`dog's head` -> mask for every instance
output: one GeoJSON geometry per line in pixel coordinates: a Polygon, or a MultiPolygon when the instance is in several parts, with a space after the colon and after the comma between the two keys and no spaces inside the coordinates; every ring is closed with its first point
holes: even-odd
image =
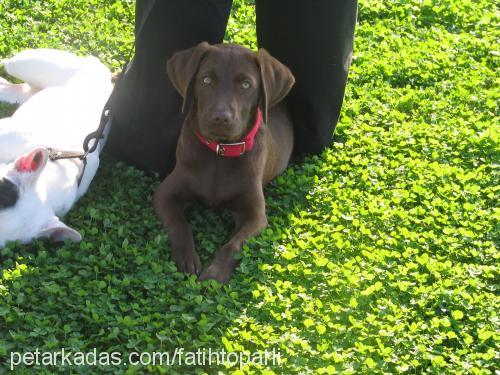
{"type": "Polygon", "coordinates": [[[42,148],[38,148],[17,158],[14,162],[6,165],[0,165],[0,248],[4,247],[6,242],[18,240],[22,242],[28,242],[34,238],[40,238],[44,237],[56,241],[72,240],[77,241],[81,240],[80,234],[60,221],[54,213],[47,199],[46,190],[38,186],[39,178],[48,161],[48,151],[42,148]]]}
{"type": "Polygon", "coordinates": [[[266,50],[262,49],[255,53],[246,48],[230,44],[210,45],[204,42],[195,47],[174,54],[167,63],[167,71],[171,82],[184,99],[183,112],[196,117],[197,130],[205,137],[219,141],[235,142],[243,137],[254,124],[257,106],[261,108],[264,120],[266,123],[268,110],[281,101],[291,89],[294,83],[294,78],[289,69],[274,58],[266,50]]]}

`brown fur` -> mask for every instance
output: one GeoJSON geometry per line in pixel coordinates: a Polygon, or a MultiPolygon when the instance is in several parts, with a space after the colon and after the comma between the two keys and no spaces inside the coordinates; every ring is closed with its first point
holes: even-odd
{"type": "Polygon", "coordinates": [[[247,238],[259,234],[267,225],[263,187],[286,168],[292,151],[293,143],[292,124],[284,103],[280,103],[294,85],[294,78],[288,69],[262,49],[255,53],[243,47],[228,44],[216,45],[201,44],[195,47],[177,53],[167,62],[167,72],[174,86],[184,98],[183,111],[187,113],[181,132],[176,151],[176,165],[173,171],[159,186],[154,197],[155,210],[169,236],[172,252],[172,258],[180,271],[199,275],[199,280],[214,279],[227,283],[237,263],[234,256],[240,249],[247,238]],[[212,263],[203,272],[199,257],[195,250],[191,228],[185,217],[185,210],[189,204],[197,200],[212,208],[227,208],[236,222],[233,236],[218,252],[212,263]],[[196,138],[195,129],[207,138],[228,143],[242,139],[254,125],[257,107],[261,108],[265,120],[256,136],[254,148],[243,156],[231,158],[218,156],[196,138]],[[243,80],[252,84],[249,89],[243,89],[243,80]]]}

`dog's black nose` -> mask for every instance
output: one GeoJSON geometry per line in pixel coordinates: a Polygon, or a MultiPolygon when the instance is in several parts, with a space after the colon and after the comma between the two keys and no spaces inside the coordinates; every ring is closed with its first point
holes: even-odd
{"type": "Polygon", "coordinates": [[[212,123],[216,125],[228,125],[232,123],[232,115],[229,111],[225,110],[217,110],[212,113],[212,123]]]}

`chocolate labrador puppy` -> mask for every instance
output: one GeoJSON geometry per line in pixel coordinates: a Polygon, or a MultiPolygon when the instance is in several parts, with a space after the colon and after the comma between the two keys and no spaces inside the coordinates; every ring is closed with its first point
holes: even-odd
{"type": "Polygon", "coordinates": [[[263,187],[286,168],[292,152],[293,142],[292,124],[284,103],[280,103],[294,85],[294,78],[289,69],[263,49],[255,53],[246,48],[230,44],[210,45],[205,42],[190,49],[176,53],[167,63],[167,71],[172,83],[184,99],[183,110],[186,114],[176,150],[176,167],[157,189],[154,199],[155,210],[167,233],[171,245],[172,257],[180,271],[199,275],[199,280],[215,279],[223,283],[228,281],[237,263],[235,256],[241,249],[244,241],[251,236],[257,235],[267,224],[263,187]],[[231,238],[217,253],[212,263],[204,271],[195,249],[191,228],[185,217],[185,208],[196,199],[214,209],[227,208],[235,219],[235,229],[231,238]]]}

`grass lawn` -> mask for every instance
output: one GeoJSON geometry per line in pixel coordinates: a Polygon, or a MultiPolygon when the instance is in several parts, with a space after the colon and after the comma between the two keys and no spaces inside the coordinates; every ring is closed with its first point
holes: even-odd
{"type": "MultiPolygon", "coordinates": [[[[227,288],[179,274],[170,260],[167,240],[152,209],[152,194],[159,180],[106,158],[90,190],[64,220],[84,234],[83,243],[55,246],[41,240],[29,245],[12,244],[0,251],[0,372],[9,368],[10,352],[92,351],[127,353],[203,349],[250,352],[270,350],[280,351],[280,366],[244,365],[243,372],[272,373],[450,373],[494,374],[499,369],[498,224],[498,64],[500,31],[497,6],[491,0],[361,0],[353,64],[342,115],[333,144],[319,156],[309,157],[275,180],[266,190],[270,228],[246,244],[241,265],[227,288]]],[[[133,1],[51,1],[4,0],[0,2],[0,58],[29,47],[55,47],[97,56],[116,69],[124,62],[133,39],[133,1]]],[[[190,212],[196,243],[205,264],[228,236],[230,220],[199,207],[190,212]]],[[[99,373],[112,372],[192,373],[241,372],[238,366],[184,366],[167,367],[38,367],[35,372],[99,373]]],[[[236,0],[226,39],[256,48],[254,9],[251,1],[236,0]]],[[[1,115],[6,116],[13,108],[1,106],[1,115]]]]}

